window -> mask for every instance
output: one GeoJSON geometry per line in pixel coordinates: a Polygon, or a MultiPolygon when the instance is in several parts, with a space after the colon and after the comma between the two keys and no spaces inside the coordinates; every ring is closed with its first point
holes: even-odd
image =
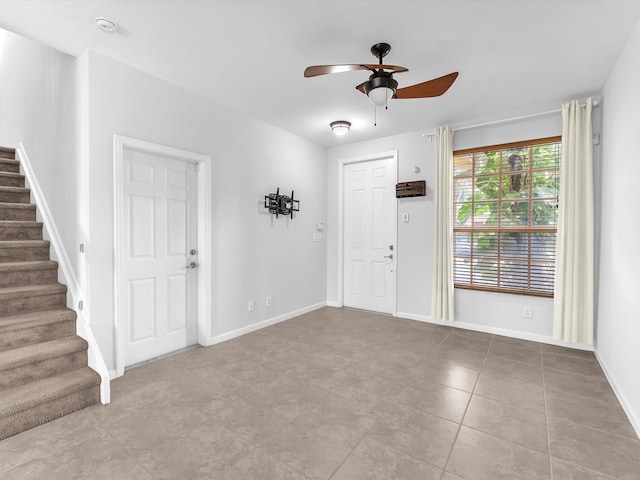
{"type": "Polygon", "coordinates": [[[561,147],[561,136],[522,142],[455,151],[453,179],[454,281],[454,287],[553,297],[556,253],[557,216],[561,147]]]}

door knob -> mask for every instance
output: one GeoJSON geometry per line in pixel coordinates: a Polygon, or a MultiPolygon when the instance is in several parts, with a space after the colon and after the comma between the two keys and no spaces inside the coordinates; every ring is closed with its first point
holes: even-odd
{"type": "Polygon", "coordinates": [[[197,266],[196,262],[190,262],[190,264],[182,268],[185,269],[193,269],[197,267],[197,266]]]}
{"type": "Polygon", "coordinates": [[[383,257],[385,258],[393,259],[393,254],[391,254],[389,255],[383,257]]]}

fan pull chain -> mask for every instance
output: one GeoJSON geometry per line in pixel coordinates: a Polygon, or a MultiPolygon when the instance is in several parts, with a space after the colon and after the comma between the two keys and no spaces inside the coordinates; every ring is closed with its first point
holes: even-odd
{"type": "Polygon", "coordinates": [[[377,126],[377,108],[374,104],[374,127],[377,126]]]}

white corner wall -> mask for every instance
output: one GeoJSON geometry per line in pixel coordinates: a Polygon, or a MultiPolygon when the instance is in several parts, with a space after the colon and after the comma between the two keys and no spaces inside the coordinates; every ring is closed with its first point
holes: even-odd
{"type": "Polygon", "coordinates": [[[628,41],[605,86],[603,94],[603,105],[601,215],[597,309],[596,354],[619,398],[636,429],[640,433],[640,251],[637,247],[640,229],[637,219],[637,208],[639,204],[637,196],[640,171],[636,143],[640,126],[640,23],[638,23],[628,41]]]}
{"type": "MultiPolygon", "coordinates": [[[[397,316],[430,322],[433,258],[434,184],[434,144],[420,131],[331,148],[328,153],[328,208],[327,237],[328,241],[327,296],[329,305],[336,304],[338,297],[338,182],[338,165],[340,159],[355,157],[393,150],[398,150],[398,181],[427,180],[427,197],[398,199],[397,292],[397,316]],[[402,222],[402,213],[409,213],[410,223],[402,222]],[[414,173],[414,166],[419,167],[420,173],[414,173]]],[[[456,318],[454,324],[461,327],[556,344],[552,337],[552,299],[537,297],[456,289],[455,296],[456,318]],[[524,306],[533,308],[533,318],[529,319],[523,317],[524,306]]],[[[561,135],[562,131],[561,114],[556,114],[456,132],[454,138],[454,149],[460,149],[561,135]]],[[[599,132],[599,120],[594,118],[594,133],[599,132]]],[[[594,150],[595,162],[599,157],[599,152],[594,150]]]]}
{"type": "MultiPolygon", "coordinates": [[[[78,233],[75,211],[77,204],[75,182],[76,178],[75,165],[75,119],[76,85],[74,58],[66,54],[0,28],[0,145],[17,148],[21,142],[29,156],[31,165],[53,215],[64,246],[68,253],[74,252],[78,233]]],[[[73,270],[77,270],[77,256],[69,255],[73,270]]]]}
{"type": "Polygon", "coordinates": [[[88,258],[89,304],[94,332],[103,349],[107,367],[114,370],[113,247],[113,135],[117,134],[212,156],[212,187],[213,237],[212,245],[213,271],[211,301],[213,315],[211,319],[212,342],[219,341],[298,312],[324,305],[326,301],[326,242],[312,242],[317,222],[326,220],[326,149],[297,136],[236,112],[97,53],[88,52],[86,62],[88,82],[89,233],[88,258]],[[285,192],[293,189],[300,200],[300,211],[293,220],[286,218],[276,219],[263,208],[263,197],[278,187],[285,192]],[[252,298],[255,302],[255,311],[248,312],[246,302],[252,298]],[[273,307],[265,307],[266,296],[273,297],[273,307]]]}

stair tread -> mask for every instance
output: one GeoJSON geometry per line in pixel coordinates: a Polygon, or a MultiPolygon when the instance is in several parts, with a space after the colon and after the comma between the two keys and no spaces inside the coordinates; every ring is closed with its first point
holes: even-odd
{"type": "Polygon", "coordinates": [[[26,248],[43,247],[47,247],[50,245],[50,241],[46,240],[6,240],[0,241],[0,249],[5,248],[26,248]]]}
{"type": "Polygon", "coordinates": [[[20,173],[16,172],[10,172],[0,171],[0,177],[20,178],[24,178],[24,175],[20,173]]]}
{"type": "Polygon", "coordinates": [[[54,261],[48,260],[36,260],[34,261],[20,261],[14,262],[0,263],[0,273],[3,273],[17,271],[26,271],[39,270],[58,269],[58,263],[54,261]]]}
{"type": "Polygon", "coordinates": [[[0,186],[0,191],[11,192],[15,192],[19,193],[28,192],[30,191],[30,189],[26,187],[3,186],[0,186]]]}
{"type": "Polygon", "coordinates": [[[37,209],[35,204],[22,203],[18,203],[0,202],[0,209],[26,209],[33,210],[37,209]]]}
{"type": "Polygon", "coordinates": [[[28,296],[48,295],[51,294],[65,293],[67,290],[67,286],[59,283],[32,285],[20,286],[4,287],[0,288],[0,298],[4,300],[28,296]]]}
{"type": "Polygon", "coordinates": [[[34,312],[32,312],[26,314],[12,315],[4,317],[0,317],[0,334],[12,331],[48,325],[52,324],[76,319],[76,314],[73,310],[66,308],[58,308],[54,309],[34,312]]]}
{"type": "MultiPolygon", "coordinates": [[[[0,157],[0,163],[2,163],[14,165],[18,165],[20,164],[19,160],[14,159],[4,158],[0,157]]],[[[2,151],[1,149],[0,151],[2,151]]]]}
{"type": "Polygon", "coordinates": [[[35,226],[42,226],[42,222],[37,221],[19,220],[0,220],[0,227],[3,226],[7,227],[14,226],[32,227],[35,226]]]}
{"type": "Polygon", "coordinates": [[[0,352],[0,372],[25,365],[82,351],[87,349],[87,342],[79,336],[75,335],[45,342],[19,347],[0,352]]]}
{"type": "Polygon", "coordinates": [[[99,375],[89,367],[82,368],[16,387],[0,392],[0,418],[5,417],[50,401],[99,385],[101,380],[99,375]]]}
{"type": "Polygon", "coordinates": [[[5,152],[11,153],[15,153],[15,148],[12,147],[0,146],[0,151],[5,152]]]}

